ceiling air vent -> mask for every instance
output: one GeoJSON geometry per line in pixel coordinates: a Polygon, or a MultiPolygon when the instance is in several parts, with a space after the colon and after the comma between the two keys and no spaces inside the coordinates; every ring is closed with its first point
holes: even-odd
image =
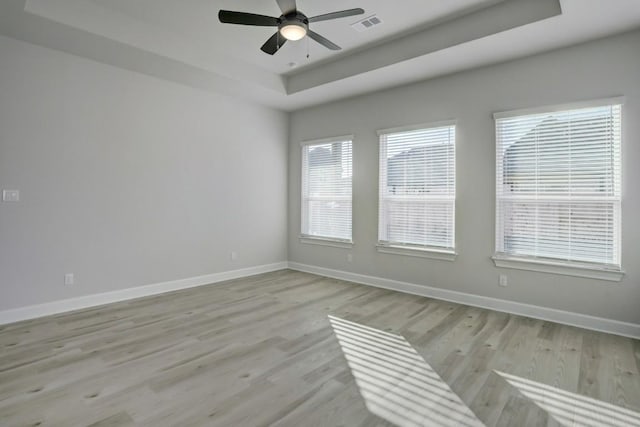
{"type": "Polygon", "coordinates": [[[370,16],[352,24],[351,23],[351,27],[360,32],[371,29],[375,26],[382,24],[382,20],[374,14],[370,16]]]}

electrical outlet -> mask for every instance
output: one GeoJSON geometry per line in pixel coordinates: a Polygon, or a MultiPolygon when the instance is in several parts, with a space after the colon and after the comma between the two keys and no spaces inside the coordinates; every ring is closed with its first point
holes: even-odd
{"type": "Polygon", "coordinates": [[[73,285],[74,283],[74,274],[72,273],[66,273],[64,277],[64,284],[67,285],[73,285]]]}
{"type": "Polygon", "coordinates": [[[2,195],[2,200],[5,202],[18,202],[20,199],[20,194],[19,190],[3,190],[2,195]]]}
{"type": "Polygon", "coordinates": [[[232,251],[230,255],[232,261],[234,261],[238,259],[238,252],[234,251],[232,251]]]}
{"type": "Polygon", "coordinates": [[[508,285],[508,280],[506,275],[500,275],[499,278],[499,286],[503,287],[507,287],[508,285]]]}
{"type": "Polygon", "coordinates": [[[353,255],[349,253],[346,258],[348,263],[351,263],[353,260],[353,255]]]}

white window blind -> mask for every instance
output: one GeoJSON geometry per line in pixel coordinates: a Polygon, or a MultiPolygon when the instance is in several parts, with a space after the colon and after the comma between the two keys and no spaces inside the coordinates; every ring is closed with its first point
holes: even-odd
{"type": "Polygon", "coordinates": [[[620,241],[621,187],[621,105],[617,104],[522,115],[496,115],[497,159],[496,193],[497,197],[496,222],[496,254],[522,258],[540,258],[572,264],[588,264],[619,268],[621,263],[620,241]]]}
{"type": "Polygon", "coordinates": [[[339,140],[329,142],[305,144],[302,148],[302,237],[312,237],[351,242],[352,238],[352,140],[339,140]]]}
{"type": "Polygon", "coordinates": [[[455,124],[445,124],[416,130],[396,131],[380,131],[379,216],[379,244],[383,246],[397,246],[421,249],[431,249],[453,252],[455,237],[454,229],[455,219],[455,124]]]}

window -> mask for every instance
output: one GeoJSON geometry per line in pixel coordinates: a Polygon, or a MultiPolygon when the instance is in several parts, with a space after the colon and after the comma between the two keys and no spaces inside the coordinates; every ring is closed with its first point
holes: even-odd
{"type": "Polygon", "coordinates": [[[561,264],[583,268],[620,270],[621,262],[620,236],[621,192],[621,100],[608,101],[556,111],[496,114],[497,159],[496,194],[496,259],[513,258],[541,263],[561,264]]]}
{"type": "Polygon", "coordinates": [[[347,243],[352,242],[352,145],[351,136],[329,140],[304,143],[302,147],[302,238],[321,239],[347,243]]]}
{"type": "MultiPolygon", "coordinates": [[[[419,255],[415,250],[454,254],[455,192],[455,124],[449,122],[423,126],[419,128],[379,131],[380,141],[379,206],[379,249],[383,252],[397,253],[390,248],[404,249],[408,255],[419,255]]],[[[431,256],[423,252],[423,256],[431,256]]]]}

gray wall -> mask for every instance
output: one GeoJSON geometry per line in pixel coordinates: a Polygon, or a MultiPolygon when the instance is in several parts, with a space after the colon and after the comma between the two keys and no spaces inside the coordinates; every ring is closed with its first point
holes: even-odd
{"type": "Polygon", "coordinates": [[[0,188],[21,190],[20,203],[0,203],[0,310],[107,291],[282,261],[286,261],[287,114],[251,105],[0,36],[0,188]],[[75,272],[76,285],[64,286],[64,273],[75,272]],[[230,260],[230,250],[239,253],[237,261],[230,260]]]}
{"type": "Polygon", "coordinates": [[[292,113],[288,129],[287,114],[207,93],[3,37],[0,46],[0,188],[22,190],[20,203],[0,203],[0,310],[286,260],[290,260],[325,267],[632,322],[640,324],[640,167],[640,54],[640,31],[522,60],[463,73],[292,113]],[[494,248],[494,133],[492,112],[606,97],[626,96],[624,135],[623,267],[628,273],[620,283],[495,268],[490,258],[494,248]],[[378,148],[376,129],[457,118],[457,238],[458,258],[454,263],[376,253],[378,148]],[[350,250],[299,244],[300,213],[300,140],[354,133],[354,248],[350,250]],[[62,282],[66,272],[76,273],[76,286],[65,286],[62,282]],[[497,287],[499,273],[508,274],[509,287],[497,287]],[[232,262],[229,251],[238,251],[239,259],[232,262]],[[346,262],[350,251],[354,262],[346,262]]]}
{"type": "Polygon", "coordinates": [[[289,160],[289,260],[301,263],[520,302],[640,324],[640,166],[640,53],[640,32],[635,32],[508,63],[479,69],[296,112],[291,117],[289,160]],[[495,170],[494,112],[610,97],[625,95],[623,158],[623,267],[627,273],[622,282],[618,283],[541,273],[496,268],[490,258],[494,250],[495,170]],[[452,262],[378,253],[375,248],[377,237],[378,142],[375,130],[438,121],[457,118],[457,187],[456,226],[458,259],[452,262]],[[300,226],[300,141],[354,133],[353,233],[355,245],[351,250],[303,244],[298,241],[300,226]],[[497,286],[500,273],[507,274],[510,286],[503,288],[497,286]],[[354,260],[349,264],[346,255],[351,252],[354,260]]]}

